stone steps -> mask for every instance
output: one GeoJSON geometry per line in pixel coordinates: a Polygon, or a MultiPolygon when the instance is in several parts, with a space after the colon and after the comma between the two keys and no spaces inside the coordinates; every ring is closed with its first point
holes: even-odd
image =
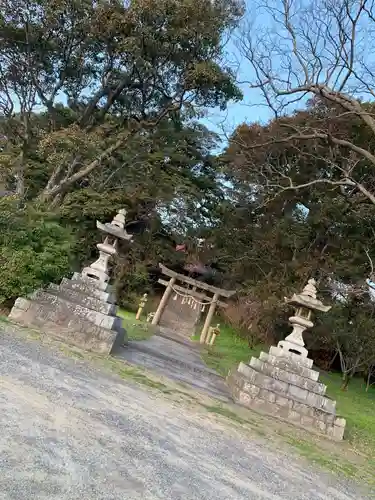
{"type": "Polygon", "coordinates": [[[227,381],[233,397],[236,402],[248,408],[264,414],[270,415],[313,432],[322,433],[335,440],[342,440],[345,426],[345,420],[335,416],[335,410],[330,412],[331,409],[313,407],[306,402],[304,403],[297,400],[291,395],[284,395],[271,389],[263,388],[250,382],[248,377],[236,369],[228,375],[227,381]]]}
{"type": "MultiPolygon", "coordinates": [[[[103,314],[115,316],[118,308],[114,304],[105,302],[95,297],[87,295],[77,290],[66,288],[60,288],[59,285],[51,284],[47,288],[48,293],[57,295],[62,298],[70,302],[76,303],[91,310],[103,313],[103,314]]],[[[33,298],[35,294],[39,294],[42,290],[37,290],[31,297],[33,298]]]]}
{"type": "MultiPolygon", "coordinates": [[[[274,364],[271,360],[264,361],[261,357],[259,359],[252,357],[249,363],[249,367],[274,379],[294,385],[311,392],[321,395],[325,394],[327,387],[323,384],[305,377],[293,371],[293,367],[286,365],[282,367],[274,364]]],[[[318,372],[315,373],[319,376],[318,372]]]]}
{"type": "Polygon", "coordinates": [[[9,318],[24,325],[39,329],[45,333],[63,341],[84,349],[108,355],[115,349],[126,342],[126,333],[123,327],[121,318],[116,316],[117,307],[112,300],[110,288],[107,284],[86,278],[75,274],[72,280],[64,279],[61,286],[51,283],[47,289],[37,290],[27,298],[18,298],[10,314],[9,318]]]}
{"type": "Polygon", "coordinates": [[[93,323],[98,326],[111,330],[114,329],[117,331],[122,327],[122,321],[119,317],[106,314],[102,312],[93,310],[80,304],[69,301],[67,296],[63,294],[58,294],[58,290],[52,290],[48,289],[46,290],[38,290],[32,294],[31,298],[36,303],[53,307],[57,306],[60,301],[70,313],[70,314],[84,319],[93,323]]]}
{"type": "Polygon", "coordinates": [[[109,354],[113,349],[117,349],[124,341],[124,333],[102,327],[82,317],[75,315],[68,309],[63,301],[57,299],[53,306],[52,305],[22,298],[16,299],[16,301],[8,318],[26,326],[36,328],[57,339],[87,350],[91,350],[103,354],[109,354]]]}
{"type": "Polygon", "coordinates": [[[244,375],[249,383],[261,389],[267,390],[286,398],[293,399],[303,404],[306,404],[318,409],[322,409],[334,413],[335,411],[335,402],[332,400],[322,395],[304,388],[296,384],[297,380],[287,381],[276,379],[272,376],[266,374],[250,366],[241,362],[237,370],[240,374],[244,375]]]}
{"type": "MultiPolygon", "coordinates": [[[[303,377],[314,381],[318,381],[319,376],[319,372],[305,366],[300,363],[294,362],[293,358],[289,359],[284,356],[277,356],[270,353],[261,352],[259,358],[260,360],[268,363],[274,366],[284,370],[290,371],[299,375],[303,377]]],[[[272,348],[269,350],[272,351],[272,348]]]]}
{"type": "Polygon", "coordinates": [[[68,290],[76,291],[86,296],[90,296],[98,299],[104,302],[115,304],[115,300],[111,287],[107,285],[106,290],[99,289],[96,285],[80,276],[76,276],[71,279],[63,278],[59,286],[60,290],[68,290]]]}
{"type": "Polygon", "coordinates": [[[200,351],[201,347],[199,343],[193,343],[190,339],[191,335],[182,334],[177,330],[160,326],[158,326],[155,335],[159,336],[177,343],[188,347],[195,350],[200,351]]]}
{"type": "Polygon", "coordinates": [[[194,332],[195,323],[191,322],[187,322],[183,320],[173,320],[163,317],[162,317],[159,324],[162,328],[166,328],[171,330],[178,331],[179,333],[189,339],[194,332]]]}
{"type": "Polygon", "coordinates": [[[293,369],[298,370],[303,368],[312,369],[313,364],[313,360],[309,358],[296,354],[287,351],[282,348],[274,346],[271,346],[269,350],[269,355],[273,356],[279,360],[283,360],[287,362],[291,366],[293,366],[293,369]]]}
{"type": "Polygon", "coordinates": [[[187,337],[190,337],[193,333],[200,314],[199,308],[192,309],[190,305],[186,303],[182,305],[180,300],[176,300],[171,299],[168,303],[160,319],[160,326],[177,331],[187,337]]]}

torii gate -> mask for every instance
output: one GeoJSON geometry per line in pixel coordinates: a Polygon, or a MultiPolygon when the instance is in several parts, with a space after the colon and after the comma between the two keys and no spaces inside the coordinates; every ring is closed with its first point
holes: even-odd
{"type": "Polygon", "coordinates": [[[212,286],[179,273],[173,271],[161,264],[159,264],[162,273],[170,278],[169,281],[160,278],[158,282],[167,287],[161,299],[152,321],[152,325],[158,325],[162,317],[164,311],[173,292],[183,297],[183,301],[186,297],[200,305],[209,305],[209,309],[205,321],[200,337],[200,343],[204,344],[207,340],[208,331],[217,305],[224,308],[228,305],[221,301],[220,297],[228,298],[234,295],[236,291],[230,291],[212,286]],[[188,289],[186,285],[191,285],[193,289],[188,289]]]}

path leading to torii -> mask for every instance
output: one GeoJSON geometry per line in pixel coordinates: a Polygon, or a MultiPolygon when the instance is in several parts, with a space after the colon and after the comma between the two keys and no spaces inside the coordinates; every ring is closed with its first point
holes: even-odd
{"type": "Polygon", "coordinates": [[[203,410],[169,400],[161,394],[98,370],[84,360],[75,360],[38,342],[19,337],[12,326],[3,324],[0,329],[0,415],[2,431],[0,437],[0,499],[97,500],[188,500],[364,500],[370,497],[328,475],[318,472],[299,458],[272,450],[268,442],[203,410]]]}
{"type": "Polygon", "coordinates": [[[214,371],[206,366],[202,360],[201,355],[201,346],[188,340],[174,331],[162,328],[157,332],[159,333],[148,340],[140,341],[129,341],[128,345],[116,353],[114,356],[129,363],[155,372],[172,380],[182,383],[222,401],[229,401],[231,398],[226,384],[223,378],[214,371]]]}

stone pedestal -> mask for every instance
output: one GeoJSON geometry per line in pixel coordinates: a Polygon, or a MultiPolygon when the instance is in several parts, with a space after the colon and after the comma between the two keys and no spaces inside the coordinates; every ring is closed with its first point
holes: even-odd
{"type": "Polygon", "coordinates": [[[318,381],[319,373],[312,369],[313,360],[287,351],[280,347],[271,347],[268,353],[262,352],[259,358],[252,358],[248,364],[240,363],[237,369],[229,373],[227,380],[233,397],[236,402],[248,408],[285,420],[291,424],[316,432],[324,434],[335,440],[342,440],[346,423],[344,419],[336,416],[336,402],[325,396],[326,386],[318,381]]]}
{"type": "Polygon", "coordinates": [[[71,279],[64,278],[60,285],[50,284],[47,289],[37,290],[27,298],[18,298],[10,314],[9,318],[23,325],[36,328],[51,336],[69,344],[91,351],[108,355],[118,346],[123,344],[126,340],[126,333],[122,326],[122,319],[116,316],[116,307],[110,285],[83,275],[75,273],[71,279]]]}

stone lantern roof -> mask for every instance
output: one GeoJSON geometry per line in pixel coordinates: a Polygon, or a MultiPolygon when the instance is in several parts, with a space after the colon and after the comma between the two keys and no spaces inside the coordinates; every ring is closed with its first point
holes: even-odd
{"type": "Polygon", "coordinates": [[[126,230],[124,229],[125,225],[125,217],[127,213],[125,209],[121,209],[114,218],[111,223],[106,223],[104,224],[98,221],[96,223],[98,229],[103,232],[110,235],[120,239],[129,241],[132,240],[133,235],[128,234],[126,230]]]}
{"type": "Polygon", "coordinates": [[[299,307],[304,307],[310,310],[316,310],[324,312],[328,312],[331,308],[331,306],[326,306],[319,300],[316,297],[317,292],[315,279],[311,278],[313,279],[309,279],[307,284],[303,289],[302,293],[298,294],[293,294],[291,299],[284,298],[286,303],[299,307]]]}

